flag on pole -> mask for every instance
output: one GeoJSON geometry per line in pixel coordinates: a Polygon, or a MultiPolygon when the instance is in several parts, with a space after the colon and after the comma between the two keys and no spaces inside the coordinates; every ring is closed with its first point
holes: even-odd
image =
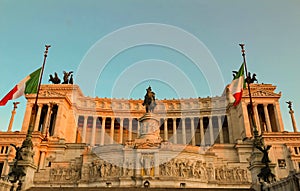
{"type": "Polygon", "coordinates": [[[38,69],[26,77],[15,86],[0,102],[0,106],[4,106],[10,100],[16,99],[26,94],[37,93],[37,90],[40,76],[41,70],[41,68],[38,69]]]}
{"type": "Polygon", "coordinates": [[[234,103],[232,104],[235,106],[239,104],[241,100],[242,96],[242,94],[244,86],[244,63],[243,63],[240,68],[236,75],[235,76],[233,80],[229,86],[229,90],[231,94],[232,94],[235,99],[234,103]]]}

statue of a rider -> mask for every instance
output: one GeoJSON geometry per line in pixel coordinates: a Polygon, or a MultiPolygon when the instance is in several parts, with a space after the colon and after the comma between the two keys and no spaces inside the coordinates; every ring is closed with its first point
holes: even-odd
{"type": "Polygon", "coordinates": [[[146,113],[153,112],[156,105],[155,100],[155,94],[152,90],[150,86],[146,89],[147,92],[144,99],[143,106],[147,107],[146,108],[146,112],[148,112],[146,113]]]}

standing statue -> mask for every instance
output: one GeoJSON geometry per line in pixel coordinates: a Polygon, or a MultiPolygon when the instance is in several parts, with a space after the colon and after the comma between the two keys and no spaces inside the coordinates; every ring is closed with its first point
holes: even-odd
{"type": "Polygon", "coordinates": [[[268,155],[268,152],[271,147],[269,144],[267,147],[261,147],[257,146],[255,147],[263,153],[263,157],[261,161],[263,164],[267,164],[271,162],[268,155]]]}
{"type": "Polygon", "coordinates": [[[288,104],[288,107],[291,111],[292,109],[292,102],[290,101],[285,102],[288,104]]]}
{"type": "Polygon", "coordinates": [[[50,76],[49,81],[50,83],[50,81],[54,84],[59,84],[61,81],[58,76],[56,72],[54,74],[54,78],[50,73],[49,78],[50,76]]]}
{"type": "Polygon", "coordinates": [[[263,156],[261,162],[266,165],[265,166],[261,168],[261,170],[259,174],[257,175],[259,179],[263,179],[263,181],[269,183],[276,180],[275,177],[275,176],[271,171],[270,166],[269,168],[269,163],[271,162],[268,155],[268,152],[271,147],[269,144],[266,148],[265,146],[263,147],[257,146],[255,147],[263,153],[263,156]]]}
{"type": "Polygon", "coordinates": [[[70,77],[69,82],[69,84],[73,84],[73,73],[70,77]]]}
{"type": "Polygon", "coordinates": [[[63,70],[64,75],[62,84],[68,84],[69,82],[69,76],[74,72],[72,71],[68,72],[64,71],[63,70]]]}
{"type": "Polygon", "coordinates": [[[148,112],[146,113],[153,112],[156,105],[155,100],[155,94],[152,90],[150,86],[146,89],[147,92],[144,99],[143,106],[147,107],[146,108],[146,112],[148,112]]]}
{"type": "Polygon", "coordinates": [[[259,82],[258,81],[256,77],[256,75],[257,74],[253,73],[251,78],[251,74],[249,71],[248,74],[246,78],[246,82],[250,84],[255,82],[259,82]]]}

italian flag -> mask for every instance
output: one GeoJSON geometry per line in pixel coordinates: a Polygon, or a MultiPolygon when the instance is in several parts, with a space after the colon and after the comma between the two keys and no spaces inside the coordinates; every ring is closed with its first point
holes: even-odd
{"type": "Polygon", "coordinates": [[[4,106],[10,100],[16,99],[26,94],[37,93],[37,89],[39,81],[40,74],[41,72],[41,68],[38,69],[26,77],[15,86],[0,102],[0,106],[4,106]]]}
{"type": "Polygon", "coordinates": [[[231,94],[232,94],[235,99],[233,106],[237,106],[240,102],[242,98],[242,94],[244,85],[244,63],[243,63],[240,68],[238,72],[229,86],[229,90],[231,94]]]}

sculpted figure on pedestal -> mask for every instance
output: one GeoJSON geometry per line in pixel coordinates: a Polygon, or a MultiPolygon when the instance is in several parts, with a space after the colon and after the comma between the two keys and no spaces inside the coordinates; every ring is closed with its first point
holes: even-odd
{"type": "Polygon", "coordinates": [[[145,96],[144,101],[142,105],[146,107],[146,111],[147,113],[152,112],[153,112],[156,105],[155,100],[155,94],[152,90],[150,86],[146,89],[147,92],[145,96]]]}

